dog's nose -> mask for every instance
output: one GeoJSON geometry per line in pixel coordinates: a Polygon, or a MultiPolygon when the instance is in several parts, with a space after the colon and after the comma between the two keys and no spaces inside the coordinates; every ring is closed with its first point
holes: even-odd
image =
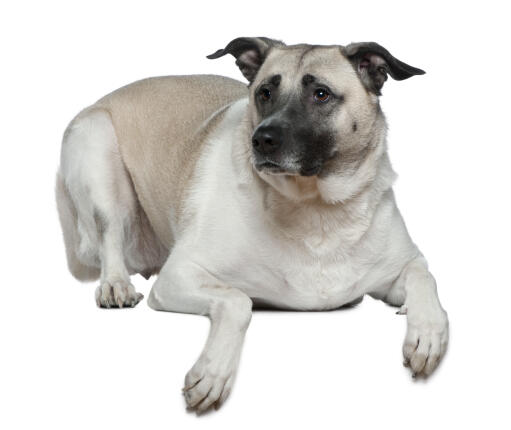
{"type": "Polygon", "coordinates": [[[282,132],[279,127],[271,126],[266,126],[264,127],[259,127],[255,132],[252,139],[253,148],[258,152],[263,155],[269,154],[275,151],[282,143],[282,132]]]}

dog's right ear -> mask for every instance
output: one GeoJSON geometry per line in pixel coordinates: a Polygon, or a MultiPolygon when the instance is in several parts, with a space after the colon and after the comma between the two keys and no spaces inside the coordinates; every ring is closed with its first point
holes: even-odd
{"type": "Polygon", "coordinates": [[[264,37],[256,37],[254,38],[243,37],[232,40],[224,49],[220,49],[214,53],[206,57],[210,59],[215,59],[223,56],[227,54],[233,55],[236,59],[236,63],[247,80],[252,83],[259,69],[263,63],[271,48],[275,46],[284,46],[286,45],[282,42],[264,37]]]}

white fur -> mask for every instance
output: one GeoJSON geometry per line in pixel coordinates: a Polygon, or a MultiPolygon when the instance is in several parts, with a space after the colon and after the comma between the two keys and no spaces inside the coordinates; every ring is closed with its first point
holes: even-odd
{"type": "MultiPolygon", "coordinates": [[[[310,310],[332,309],[351,302],[369,293],[384,298],[391,292],[396,305],[406,304],[410,316],[405,355],[410,361],[414,373],[433,371],[439,358],[440,344],[446,345],[447,319],[437,300],[430,305],[431,312],[424,321],[415,321],[417,315],[423,315],[421,300],[436,296],[434,281],[424,264],[415,263],[424,260],[407,233],[390,188],[394,176],[387,159],[383,159],[382,170],[377,177],[383,190],[375,208],[371,208],[371,193],[361,200],[357,208],[360,212],[352,223],[348,220],[343,205],[326,215],[315,207],[305,208],[294,221],[300,220],[295,229],[281,232],[266,215],[263,189],[253,171],[241,151],[237,134],[232,132],[243,121],[246,99],[231,107],[225,119],[209,142],[197,169],[192,192],[187,203],[187,210],[193,219],[177,239],[178,245],[165,265],[151,292],[148,304],[155,309],[209,314],[212,320],[211,332],[202,356],[187,377],[191,384],[198,379],[204,381],[200,385],[187,387],[188,403],[192,407],[211,389],[207,402],[199,407],[199,411],[220,396],[225,383],[233,380],[242,343],[242,335],[233,337],[233,333],[243,333],[249,322],[248,297],[257,303],[269,304],[283,308],[310,310]],[[413,267],[417,274],[413,282],[414,299],[405,300],[406,290],[398,293],[395,285],[405,267],[413,267]],[[416,339],[423,339],[417,352],[412,348],[416,339]],[[221,330],[223,319],[230,319],[230,324],[221,330]],[[428,361],[428,349],[431,344],[432,361],[428,361]],[[228,303],[232,306],[230,311],[221,308],[228,303]]],[[[328,194],[328,182],[319,189],[328,194]]],[[[349,196],[335,197],[327,200],[342,200],[349,196]]]]}
{"type": "MultiPolygon", "coordinates": [[[[408,328],[403,353],[414,374],[430,375],[445,351],[448,334],[447,318],[438,300],[435,283],[422,256],[410,239],[395,203],[391,187],[395,176],[388,161],[384,140],[366,167],[362,166],[355,176],[318,178],[317,189],[325,203],[319,206],[300,201],[297,182],[292,177],[259,175],[252,168],[247,150],[241,143],[241,125],[245,121],[247,100],[243,98],[228,109],[224,118],[209,138],[196,167],[184,211],[185,223],[170,225],[175,238],[175,245],[151,291],[148,302],[153,309],[207,315],[211,320],[211,329],[205,346],[197,362],[186,375],[184,392],[188,406],[202,413],[212,405],[221,405],[230,392],[235,377],[244,337],[250,321],[252,303],[302,310],[320,310],[336,308],[369,294],[398,306],[408,314],[408,328]],[[291,199],[284,206],[280,193],[291,199]],[[371,186],[360,187],[364,181],[371,186]]],[[[146,256],[124,233],[131,230],[137,236],[135,196],[117,151],[115,132],[108,115],[101,111],[91,111],[83,114],[72,124],[64,141],[57,191],[63,226],[69,230],[76,224],[75,240],[67,239],[68,254],[76,248],[76,260],[85,268],[101,268],[101,283],[97,293],[98,304],[103,306],[134,305],[141,298],[129,285],[129,273],[140,271],[150,264],[158,265],[157,257],[146,256]],[[93,216],[97,208],[107,221],[107,227],[100,238],[93,216]]]]}
{"type": "Polygon", "coordinates": [[[136,197],[119,153],[114,128],[106,111],[90,109],[83,112],[72,122],[66,131],[62,146],[60,171],[57,176],[57,200],[63,225],[69,225],[65,234],[68,257],[71,272],[78,278],[85,280],[93,279],[100,273],[101,282],[96,291],[96,300],[99,306],[110,307],[134,306],[143,298],[142,294],[136,292],[130,281],[129,274],[145,270],[148,261],[155,259],[154,255],[142,255],[140,247],[140,227],[135,222],[137,207],[136,197]],[[101,220],[104,225],[98,225],[98,216],[101,220]]]}

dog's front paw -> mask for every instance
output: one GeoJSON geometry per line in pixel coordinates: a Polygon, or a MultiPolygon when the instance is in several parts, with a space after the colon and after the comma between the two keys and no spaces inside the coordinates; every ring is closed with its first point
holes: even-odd
{"type": "Polygon", "coordinates": [[[214,405],[217,410],[220,407],[229,395],[233,385],[236,369],[236,365],[232,364],[228,364],[229,360],[208,360],[201,357],[188,373],[185,378],[185,386],[183,390],[188,409],[200,414],[204,412],[214,405]]]}
{"type": "Polygon", "coordinates": [[[420,375],[427,377],[435,370],[446,351],[448,342],[449,333],[447,313],[441,309],[436,309],[429,311],[419,310],[413,311],[407,310],[407,317],[408,322],[406,337],[403,346],[404,364],[411,369],[413,378],[420,375]]]}
{"type": "Polygon", "coordinates": [[[139,303],[144,297],[141,293],[136,292],[135,288],[129,282],[121,281],[116,281],[114,282],[102,282],[96,289],[95,297],[98,307],[107,308],[114,308],[133,307],[139,303]]]}

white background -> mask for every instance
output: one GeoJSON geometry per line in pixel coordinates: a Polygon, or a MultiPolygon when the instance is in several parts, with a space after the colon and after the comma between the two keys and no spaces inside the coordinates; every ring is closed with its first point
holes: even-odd
{"type": "MultiPolygon", "coordinates": [[[[2,300],[0,310],[1,349],[0,358],[0,427],[4,429],[107,429],[344,428],[349,429],[510,428],[509,407],[510,368],[510,192],[510,31],[506,2],[479,2],[300,1],[114,2],[84,1],[4,2],[0,12],[0,95],[2,300]],[[81,285],[67,271],[53,188],[62,131],[78,111],[115,88],[144,77],[169,74],[217,73],[243,79],[230,56],[212,62],[204,58],[237,36],[278,37],[288,43],[346,44],[352,41],[377,41],[406,63],[425,69],[428,73],[403,82],[387,81],[381,103],[388,119],[390,155],[399,178],[395,188],[398,202],[412,235],[428,259],[439,286],[440,297],[451,321],[451,344],[443,363],[431,380],[414,382],[401,363],[401,345],[405,332],[405,317],[394,315],[395,309],[368,298],[354,310],[319,313],[255,312],[247,336],[236,386],[228,403],[219,411],[199,418],[187,412],[180,391],[185,374],[200,353],[208,331],[206,317],[154,312],[143,302],[133,310],[99,310],[93,301],[94,284],[81,285]]],[[[136,276],[133,283],[147,296],[152,282],[136,276]]]]}

